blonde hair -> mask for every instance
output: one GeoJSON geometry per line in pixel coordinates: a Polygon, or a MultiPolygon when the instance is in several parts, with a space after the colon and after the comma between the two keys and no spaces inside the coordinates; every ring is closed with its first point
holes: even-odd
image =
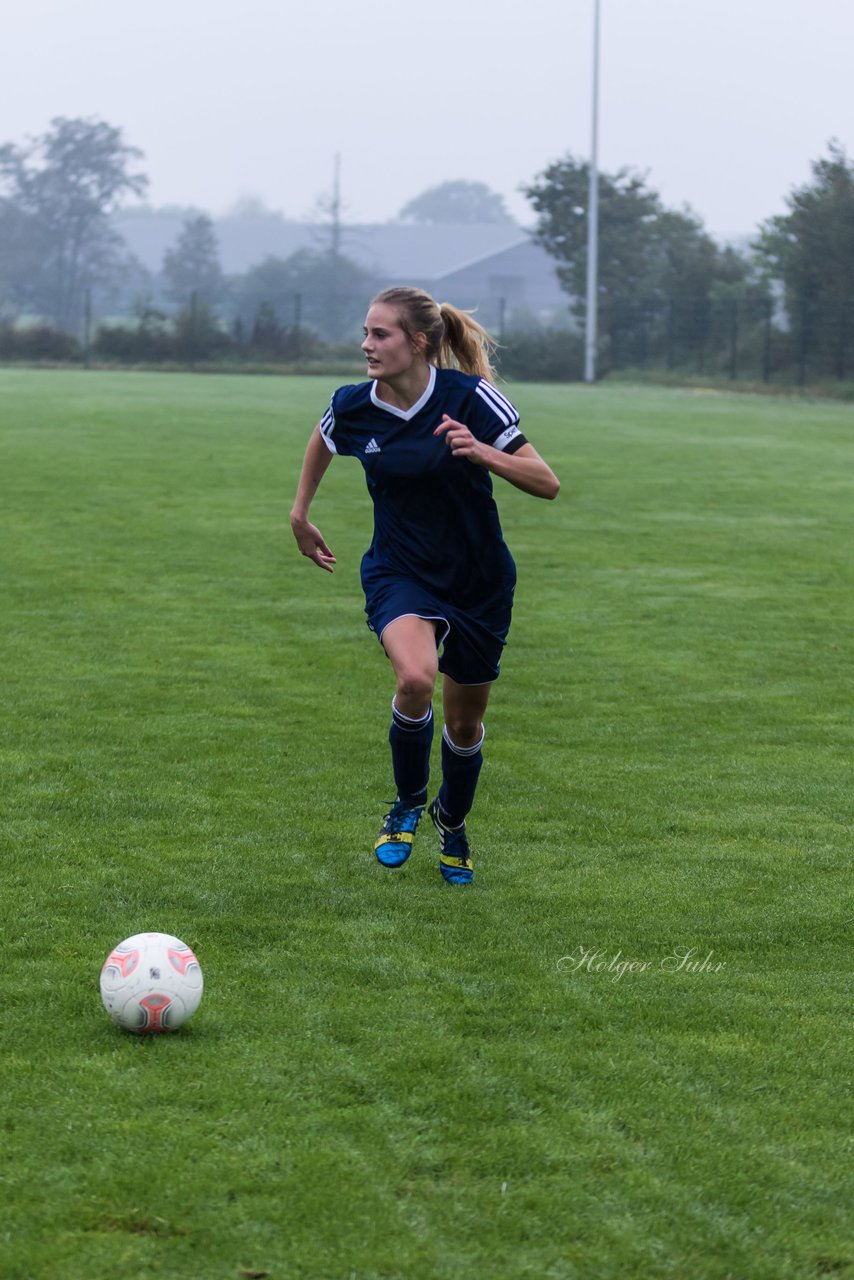
{"type": "Polygon", "coordinates": [[[438,303],[425,291],[415,287],[399,286],[384,290],[375,297],[372,303],[389,305],[397,310],[401,327],[413,343],[417,333],[424,333],[426,340],[424,353],[427,359],[441,368],[458,368],[463,372],[484,378],[491,382],[497,381],[491,361],[497,343],[470,313],[446,303],[438,303]]]}

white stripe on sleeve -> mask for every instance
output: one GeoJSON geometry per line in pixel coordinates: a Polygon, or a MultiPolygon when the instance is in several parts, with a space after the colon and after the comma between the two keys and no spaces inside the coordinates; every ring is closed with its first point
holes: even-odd
{"type": "Polygon", "coordinates": [[[493,443],[493,447],[503,451],[511,441],[522,434],[517,426],[513,425],[505,430],[493,443]]]}
{"type": "Polygon", "coordinates": [[[493,411],[506,426],[515,425],[519,420],[519,414],[510,401],[488,382],[481,380],[476,387],[476,392],[480,397],[493,411]]]}
{"type": "Polygon", "coordinates": [[[518,421],[519,416],[515,407],[506,396],[505,396],[492,384],[483,380],[484,389],[490,394],[495,401],[503,405],[508,412],[518,421]]]}
{"type": "Polygon", "coordinates": [[[332,435],[335,425],[334,413],[331,404],[320,421],[320,429],[321,435],[326,445],[332,453],[337,453],[337,449],[333,440],[332,435]]]}

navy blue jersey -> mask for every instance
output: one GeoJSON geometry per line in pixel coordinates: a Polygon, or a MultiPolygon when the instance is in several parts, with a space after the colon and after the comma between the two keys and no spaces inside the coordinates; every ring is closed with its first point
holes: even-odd
{"type": "Polygon", "coordinates": [[[480,603],[515,582],[515,566],[503,538],[489,471],[465,459],[453,457],[443,435],[433,435],[445,414],[466,425],[477,440],[512,453],[526,442],[518,427],[519,415],[511,402],[486,380],[454,370],[431,368],[429,384],[418,402],[405,411],[380,401],[374,381],[338,388],[321,423],[321,434],[331,451],[360,458],[374,507],[374,537],[362,563],[363,585],[382,575],[400,576],[425,585],[439,596],[464,607],[480,603]]]}

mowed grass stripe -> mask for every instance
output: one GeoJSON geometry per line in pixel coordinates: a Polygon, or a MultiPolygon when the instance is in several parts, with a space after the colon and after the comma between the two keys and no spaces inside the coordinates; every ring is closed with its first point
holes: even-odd
{"type": "Polygon", "coordinates": [[[851,410],[838,405],[632,388],[515,386],[525,430],[564,481],[558,503],[542,504],[499,484],[503,526],[520,568],[516,618],[488,719],[487,762],[472,823],[478,879],[470,892],[443,887],[426,829],[409,864],[391,876],[373,863],[369,848],[390,787],[387,753],[389,668],[364,625],[357,567],[371,527],[360,467],[337,459],[313,511],[340,563],[330,578],[293,549],[286,518],[306,437],[333,389],[331,380],[0,370],[4,713],[2,794],[3,1198],[0,1269],[4,1277],[223,1277],[260,1269],[278,1277],[803,1277],[852,1272],[844,1142],[849,954],[845,893],[850,862],[851,410]],[[199,950],[208,989],[200,1011],[179,1036],[147,1042],[121,1035],[99,1007],[96,973],[110,945],[143,927],[175,932],[199,950]]]}

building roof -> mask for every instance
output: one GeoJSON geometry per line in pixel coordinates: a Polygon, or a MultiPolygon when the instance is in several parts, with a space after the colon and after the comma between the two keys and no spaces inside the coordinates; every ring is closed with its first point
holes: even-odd
{"type": "MultiPolygon", "coordinates": [[[[403,281],[430,280],[445,275],[478,258],[484,258],[527,241],[528,233],[513,222],[501,223],[443,224],[400,223],[345,225],[341,227],[340,252],[376,276],[403,281]]],[[[319,251],[330,247],[331,228],[325,224],[289,222],[277,217],[229,217],[213,221],[222,268],[229,275],[241,274],[270,256],[286,259],[299,250],[319,251]]],[[[113,217],[113,225],[142,264],[153,273],[161,269],[165,252],[176,243],[188,214],[142,210],[121,212],[113,217]]]]}

